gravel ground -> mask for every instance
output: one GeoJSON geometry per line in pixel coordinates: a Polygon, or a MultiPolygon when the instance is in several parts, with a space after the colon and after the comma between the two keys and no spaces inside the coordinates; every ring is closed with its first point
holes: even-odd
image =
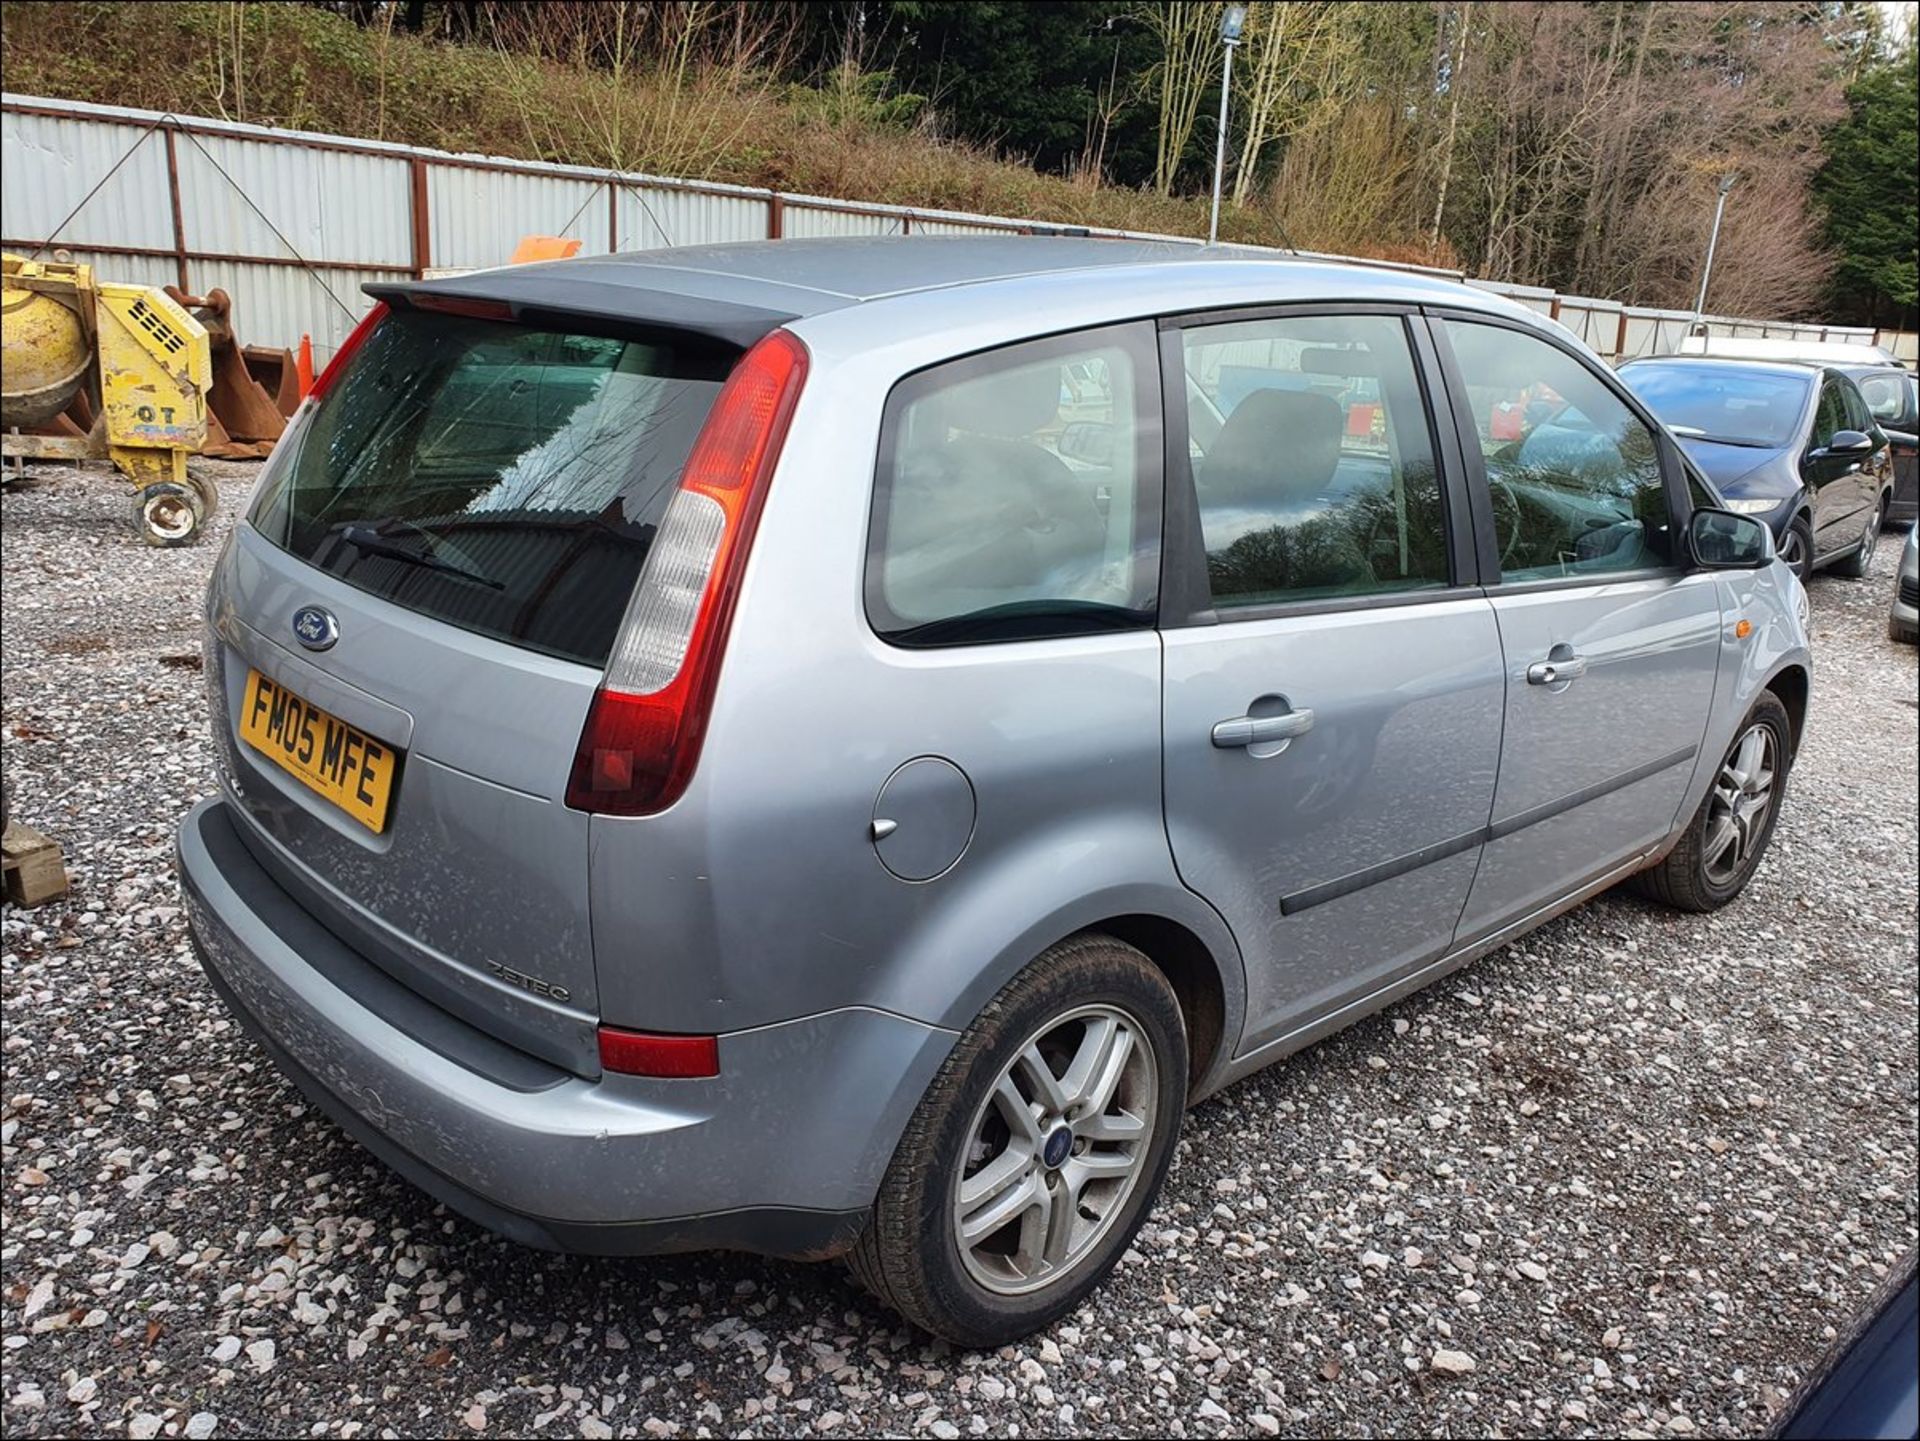
{"type": "MultiPolygon", "coordinates": [[[[53,472],[4,496],[4,735],[16,812],[65,841],[76,886],[69,900],[4,917],[4,1428],[16,1435],[717,1435],[1724,1434],[1756,1432],[1916,1234],[1916,657],[1885,638],[1892,548],[1869,583],[1817,579],[1812,593],[1818,673],[1810,733],[1772,852],[1748,897],[1717,917],[1681,917],[1608,896],[1193,1112],[1162,1202],[1121,1270],[1073,1318],[1019,1348],[969,1355],[925,1342],[867,1300],[840,1271],[723,1255],[608,1263],[530,1253],[450,1216],[384,1170],[306,1106],[227,1017],[192,962],[170,863],[176,819],[212,782],[196,653],[198,601],[216,546],[152,552],[130,538],[124,493],[108,477],[53,472]]],[[[230,513],[250,476],[219,466],[230,513]]]]}

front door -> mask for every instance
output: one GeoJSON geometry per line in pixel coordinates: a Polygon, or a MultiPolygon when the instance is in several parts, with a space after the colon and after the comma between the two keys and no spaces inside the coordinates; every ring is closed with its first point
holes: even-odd
{"type": "Polygon", "coordinates": [[[1721,615],[1713,576],[1687,573],[1679,563],[1684,488],[1668,484],[1666,466],[1678,462],[1600,368],[1534,333],[1477,321],[1447,318],[1436,323],[1469,470],[1485,488],[1499,570],[1489,590],[1506,657],[1503,751],[1487,842],[1460,925],[1458,942],[1468,944],[1549,905],[1657,843],[1671,831],[1703,739],[1717,674],[1721,615]],[[1518,390],[1534,397],[1517,432],[1503,427],[1502,398],[1518,390]]]}
{"type": "Polygon", "coordinates": [[[1867,455],[1831,451],[1833,435],[1850,427],[1844,381],[1830,372],[1823,380],[1812,431],[1802,463],[1802,476],[1814,492],[1813,510],[1816,556],[1826,556],[1856,540],[1865,518],[1861,513],[1866,501],[1860,477],[1867,455]]]}
{"type": "Polygon", "coordinates": [[[1187,399],[1170,417],[1168,584],[1164,605],[1164,811],[1180,876],[1224,915],[1240,943],[1247,968],[1248,1012],[1241,1053],[1281,1040],[1444,954],[1474,874],[1498,768],[1503,685],[1499,641],[1491,604],[1461,576],[1466,511],[1445,493],[1403,314],[1291,314],[1168,330],[1163,349],[1167,396],[1187,399]]]}

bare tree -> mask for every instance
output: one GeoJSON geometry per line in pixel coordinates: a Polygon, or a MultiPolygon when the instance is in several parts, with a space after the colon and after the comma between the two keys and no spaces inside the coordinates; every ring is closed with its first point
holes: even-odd
{"type": "Polygon", "coordinates": [[[1271,144],[1284,144],[1295,132],[1318,124],[1348,94],[1353,28],[1348,24],[1350,5],[1316,0],[1269,0],[1251,7],[1241,48],[1246,80],[1236,99],[1245,118],[1231,198],[1235,206],[1245,205],[1254,187],[1262,153],[1271,144]]]}
{"type": "Polygon", "coordinates": [[[1446,87],[1449,100],[1449,116],[1441,160],[1436,202],[1430,232],[1430,243],[1438,244],[1449,186],[1451,181],[1469,39],[1471,32],[1472,0],[1468,0],[1456,24],[1457,44],[1448,62],[1446,87]]]}
{"type": "Polygon", "coordinates": [[[1141,13],[1142,20],[1159,41],[1162,55],[1152,74],[1158,98],[1158,121],[1154,186],[1160,194],[1169,196],[1197,122],[1200,107],[1211,78],[1220,10],[1217,4],[1183,0],[1157,0],[1141,13]]]}

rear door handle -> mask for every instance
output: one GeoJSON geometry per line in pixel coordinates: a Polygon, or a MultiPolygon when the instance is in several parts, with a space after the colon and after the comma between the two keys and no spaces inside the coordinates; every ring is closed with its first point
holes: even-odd
{"type": "Polygon", "coordinates": [[[1312,709],[1303,708],[1288,711],[1278,715],[1258,717],[1247,715],[1219,722],[1211,729],[1212,743],[1217,748],[1242,748],[1252,745],[1292,739],[1309,732],[1315,722],[1312,709]]]}
{"type": "Polygon", "coordinates": [[[1532,685],[1549,686],[1578,679],[1586,673],[1588,661],[1578,656],[1570,656],[1562,659],[1552,659],[1531,664],[1527,671],[1527,682],[1532,685]]]}

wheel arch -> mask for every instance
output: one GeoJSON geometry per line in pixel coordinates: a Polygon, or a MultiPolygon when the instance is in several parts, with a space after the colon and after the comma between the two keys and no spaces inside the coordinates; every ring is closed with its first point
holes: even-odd
{"type": "Polygon", "coordinates": [[[1077,935],[1106,934],[1139,950],[1165,975],[1176,993],[1187,1028],[1189,1056],[1188,1093],[1190,1100],[1199,1099],[1211,1078],[1231,1059],[1227,1031],[1227,992],[1219,960],[1201,937],[1181,923],[1159,914],[1135,913],[1108,917],[1084,927],[1077,935]]]}
{"type": "Polygon", "coordinates": [[[1788,714],[1791,730],[1791,753],[1796,756],[1802,740],[1810,695],[1810,676],[1805,668],[1796,664],[1789,664],[1776,671],[1766,682],[1764,689],[1777,695],[1788,714]]]}

